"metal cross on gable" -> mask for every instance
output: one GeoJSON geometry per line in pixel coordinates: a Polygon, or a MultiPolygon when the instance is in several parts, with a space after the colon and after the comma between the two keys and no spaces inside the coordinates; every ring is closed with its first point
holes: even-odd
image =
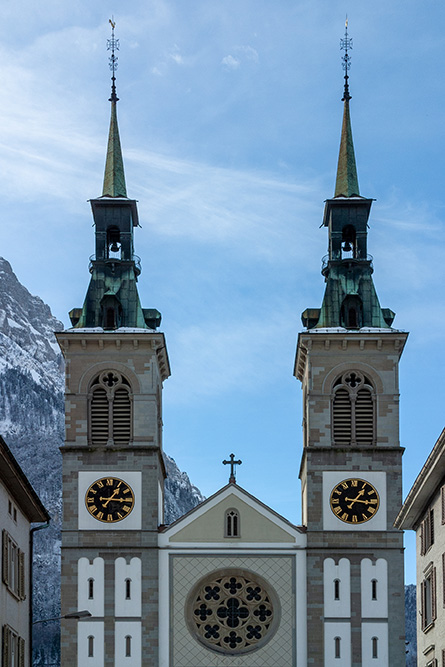
{"type": "Polygon", "coordinates": [[[243,463],[240,459],[236,461],[234,459],[234,453],[230,454],[230,460],[224,460],[221,462],[225,465],[230,465],[231,467],[230,472],[229,483],[236,483],[235,472],[235,467],[236,465],[240,465],[243,463]]]}

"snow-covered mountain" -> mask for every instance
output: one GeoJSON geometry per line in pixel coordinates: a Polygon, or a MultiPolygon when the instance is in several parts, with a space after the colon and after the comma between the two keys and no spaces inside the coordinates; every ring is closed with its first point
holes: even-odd
{"type": "MultiPolygon", "coordinates": [[[[0,257],[0,432],[9,446],[51,515],[50,528],[35,533],[34,588],[34,620],[60,616],[60,534],[62,514],[61,493],[61,455],[59,449],[64,439],[63,359],[53,333],[63,329],[62,323],[52,316],[50,309],[39,297],[34,296],[18,281],[8,261],[0,257]]],[[[170,523],[203,500],[200,491],[191,484],[187,474],[180,471],[174,460],[166,456],[168,478],[165,487],[165,522],[170,523]]],[[[38,625],[34,637],[35,665],[59,665],[59,640],[57,623],[38,625]]]]}

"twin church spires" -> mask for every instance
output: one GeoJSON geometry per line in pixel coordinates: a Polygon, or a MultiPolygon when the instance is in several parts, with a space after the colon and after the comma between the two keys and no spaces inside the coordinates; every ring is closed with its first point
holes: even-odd
{"type": "Polygon", "coordinates": [[[122,327],[127,328],[156,329],[161,323],[161,314],[155,309],[146,309],[141,307],[136,283],[141,270],[140,259],[134,252],[133,231],[139,224],[136,200],[129,199],[127,195],[124,169],[117,117],[116,71],[117,67],[117,57],[115,52],[119,49],[119,40],[114,37],[114,24],[111,20],[112,35],[107,45],[111,51],[110,64],[112,85],[110,98],[111,106],[111,115],[102,196],[94,199],[90,200],[95,226],[95,253],[90,259],[90,268],[91,278],[83,307],[73,309],[69,314],[73,328],[102,328],[106,330],[115,330],[122,327]]]}
{"type": "Polygon", "coordinates": [[[328,227],[329,235],[328,255],[323,259],[322,270],[326,284],[325,293],[321,309],[310,308],[302,313],[302,324],[309,329],[330,328],[339,327],[352,330],[368,327],[389,329],[396,314],[387,308],[381,308],[372,278],[373,269],[372,258],[367,251],[368,220],[373,199],[360,196],[352,133],[349,104],[351,97],[349,91],[349,76],[350,60],[349,51],[352,47],[352,40],[348,35],[347,22],[345,35],[341,42],[341,49],[346,52],[342,59],[345,72],[344,94],[342,100],[344,104],[343,120],[336,180],[334,198],[326,200],[323,222],[323,226],[328,227]]]}
{"type": "MultiPolygon", "coordinates": [[[[350,330],[366,327],[390,329],[395,315],[389,308],[381,308],[372,278],[372,258],[367,252],[367,235],[369,214],[373,200],[360,196],[352,134],[349,103],[351,98],[349,91],[350,50],[352,46],[346,23],[345,37],[340,42],[345,54],[342,59],[345,72],[343,121],[334,197],[326,201],[323,223],[329,230],[329,254],[323,259],[322,272],[325,278],[326,286],[322,307],[306,309],[302,315],[303,325],[309,329],[341,327],[350,330]]],[[[102,197],[90,200],[95,224],[96,251],[90,261],[91,280],[82,309],[73,309],[69,315],[74,328],[88,328],[101,327],[109,331],[122,327],[155,329],[160,325],[161,315],[156,309],[143,309],[140,303],[136,283],[141,270],[139,258],[134,254],[133,229],[139,225],[136,201],[127,197],[124,168],[117,119],[116,71],[119,42],[114,35],[114,24],[111,20],[112,35],[108,43],[112,76],[110,125],[102,197]]]]}

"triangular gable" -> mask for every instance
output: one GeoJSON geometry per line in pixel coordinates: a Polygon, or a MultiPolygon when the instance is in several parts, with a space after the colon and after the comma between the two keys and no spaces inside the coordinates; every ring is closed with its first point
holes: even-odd
{"type": "Polygon", "coordinates": [[[229,484],[183,517],[164,530],[160,537],[160,545],[177,544],[229,544],[234,547],[238,544],[271,544],[287,546],[303,545],[303,529],[298,528],[276,513],[236,484],[229,484]],[[231,509],[236,509],[238,513],[240,533],[239,537],[225,537],[225,518],[226,512],[231,509]]]}

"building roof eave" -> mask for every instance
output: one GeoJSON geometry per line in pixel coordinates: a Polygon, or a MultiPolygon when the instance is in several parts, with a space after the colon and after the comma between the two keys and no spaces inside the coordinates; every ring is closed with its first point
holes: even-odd
{"type": "Polygon", "coordinates": [[[444,428],[412,486],[394,523],[397,528],[417,530],[416,529],[434,493],[443,480],[445,475],[445,428],[444,428]]]}

